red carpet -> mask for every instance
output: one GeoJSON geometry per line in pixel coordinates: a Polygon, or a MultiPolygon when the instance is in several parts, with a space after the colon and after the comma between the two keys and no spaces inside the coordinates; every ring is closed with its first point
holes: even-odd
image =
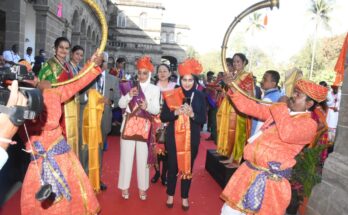
{"type": "MultiPolygon", "coordinates": [[[[121,192],[117,189],[117,185],[119,165],[119,137],[110,136],[108,140],[109,148],[104,154],[103,167],[103,172],[102,181],[108,186],[108,190],[97,195],[101,205],[101,215],[113,215],[117,214],[134,215],[149,215],[166,214],[170,215],[179,214],[209,215],[216,214],[220,214],[220,209],[223,203],[219,198],[221,192],[221,188],[211,177],[204,167],[205,163],[206,150],[215,148],[214,143],[204,141],[206,135],[202,133],[202,140],[197,158],[194,165],[193,178],[189,198],[190,204],[190,208],[188,212],[184,212],[181,208],[180,187],[179,180],[177,186],[177,190],[175,195],[174,206],[172,209],[168,209],[165,204],[166,200],[166,195],[165,188],[159,181],[155,184],[151,184],[148,192],[148,199],[144,201],[139,200],[135,171],[135,163],[133,169],[133,173],[130,191],[130,199],[126,200],[122,199],[121,192]]],[[[0,210],[0,215],[20,215],[20,189],[0,210]]],[[[151,178],[154,172],[152,169],[150,176],[151,178]]]]}

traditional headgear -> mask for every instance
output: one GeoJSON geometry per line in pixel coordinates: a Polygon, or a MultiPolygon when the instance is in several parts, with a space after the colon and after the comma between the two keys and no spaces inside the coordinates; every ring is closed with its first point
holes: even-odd
{"type": "Polygon", "coordinates": [[[312,99],[316,101],[316,102],[320,102],[325,101],[327,96],[328,90],[326,87],[319,85],[313,82],[308,80],[301,79],[297,81],[295,87],[299,89],[308,96],[312,99]]]}
{"type": "Polygon", "coordinates": [[[17,64],[19,64],[26,67],[27,71],[28,72],[32,72],[32,67],[30,63],[28,61],[24,60],[22,61],[21,61],[17,64]]]}
{"type": "Polygon", "coordinates": [[[154,67],[151,61],[151,58],[148,56],[144,56],[140,58],[137,61],[136,65],[138,70],[143,69],[145,69],[149,71],[150,72],[152,72],[154,69],[154,67]]]}
{"type": "Polygon", "coordinates": [[[188,58],[178,66],[179,75],[182,76],[190,74],[197,75],[198,75],[203,71],[203,67],[202,66],[196,59],[192,58],[188,58]]]}

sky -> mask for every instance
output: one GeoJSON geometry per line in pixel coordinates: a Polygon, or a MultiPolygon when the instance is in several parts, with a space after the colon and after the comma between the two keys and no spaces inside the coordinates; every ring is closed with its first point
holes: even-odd
{"type": "MultiPolygon", "coordinates": [[[[164,22],[180,24],[185,24],[191,27],[189,42],[200,54],[212,51],[220,50],[225,33],[228,27],[236,16],[248,7],[260,0],[217,0],[209,1],[187,0],[159,0],[165,8],[164,15],[164,22]]],[[[313,37],[314,27],[314,23],[311,19],[308,10],[310,0],[280,0],[280,7],[272,10],[268,9],[264,9],[257,11],[268,15],[268,24],[264,30],[256,33],[251,38],[250,33],[245,33],[245,37],[248,45],[258,47],[274,57],[278,61],[286,61],[303,47],[307,39],[313,37]]],[[[334,0],[334,9],[331,15],[332,18],[330,22],[331,30],[325,30],[322,27],[319,33],[319,37],[330,36],[334,36],[348,31],[348,0],[334,0]]],[[[232,42],[235,31],[243,32],[247,29],[241,29],[242,25],[237,25],[236,29],[232,32],[230,39],[232,42]]],[[[248,22],[248,17],[245,17],[242,22],[248,22]]]]}

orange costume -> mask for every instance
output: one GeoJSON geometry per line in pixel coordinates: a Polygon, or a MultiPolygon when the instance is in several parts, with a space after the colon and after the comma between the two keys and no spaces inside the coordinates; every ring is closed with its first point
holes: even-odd
{"type": "MultiPolygon", "coordinates": [[[[38,143],[42,146],[44,154],[36,157],[36,162],[32,160],[28,168],[23,184],[21,198],[21,212],[23,215],[30,214],[55,214],[59,215],[78,214],[95,214],[100,210],[98,201],[90,184],[89,180],[84,171],[78,159],[72,150],[68,149],[60,153],[56,153],[53,157],[56,166],[58,166],[63,177],[57,175],[57,167],[52,172],[54,177],[64,189],[66,195],[58,195],[58,198],[55,198],[53,204],[49,204],[43,203],[35,199],[35,194],[41,187],[39,175],[41,175],[43,160],[51,168],[51,163],[45,161],[46,158],[54,148],[59,152],[57,145],[65,141],[62,135],[62,129],[59,125],[59,120],[62,114],[61,104],[67,101],[92,81],[101,73],[101,68],[94,68],[83,77],[77,81],[60,87],[43,90],[43,96],[44,106],[43,111],[36,120],[26,123],[28,130],[31,144],[27,143],[26,146],[27,150],[33,150],[36,155],[40,153],[36,147],[38,143]]],[[[22,135],[23,140],[28,138],[22,135]]],[[[23,129],[21,129],[21,134],[24,134],[23,129]]],[[[86,64],[84,69],[90,64],[86,64]]],[[[66,147],[66,143],[62,146],[66,147]]]]}
{"type": "MultiPolygon", "coordinates": [[[[290,112],[285,103],[280,103],[269,106],[259,104],[238,93],[232,93],[230,90],[228,93],[237,109],[246,114],[259,119],[265,122],[261,130],[248,140],[251,143],[245,146],[244,153],[244,159],[246,160],[236,171],[221,194],[221,198],[226,202],[223,208],[227,205],[232,209],[248,214],[269,215],[284,215],[291,198],[291,188],[288,179],[291,174],[291,169],[296,163],[294,158],[302,149],[305,145],[310,143],[316,135],[317,129],[317,122],[312,119],[310,112],[290,112]]],[[[298,80],[295,86],[315,101],[320,102],[326,100],[327,89],[312,82],[303,80],[298,80]]]]}

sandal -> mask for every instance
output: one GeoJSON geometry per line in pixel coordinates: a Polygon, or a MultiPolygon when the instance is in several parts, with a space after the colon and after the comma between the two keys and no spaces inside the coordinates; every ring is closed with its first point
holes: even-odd
{"type": "Polygon", "coordinates": [[[129,193],[128,189],[126,190],[122,190],[122,197],[123,199],[128,200],[129,198],[129,193]]]}
{"type": "Polygon", "coordinates": [[[139,198],[144,201],[145,199],[146,201],[147,197],[146,191],[139,190],[139,198]]]}

